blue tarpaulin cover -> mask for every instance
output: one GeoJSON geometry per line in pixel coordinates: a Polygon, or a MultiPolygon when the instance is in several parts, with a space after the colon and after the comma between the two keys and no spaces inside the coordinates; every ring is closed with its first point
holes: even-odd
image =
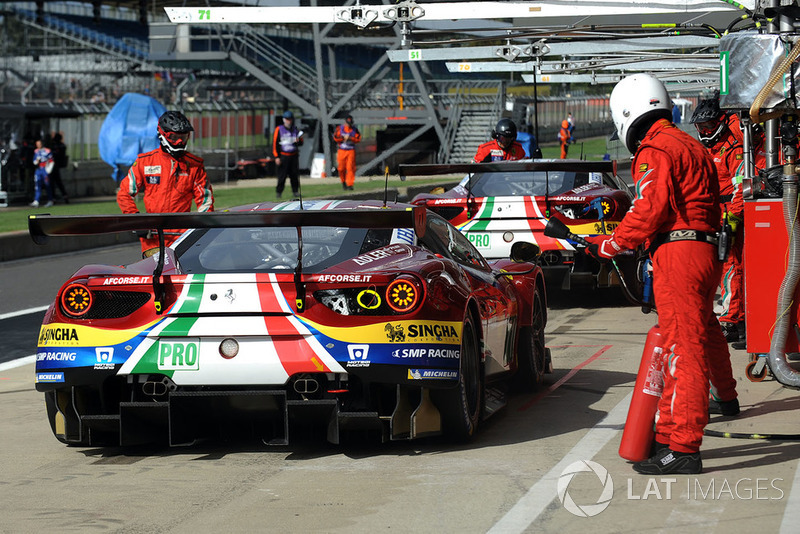
{"type": "Polygon", "coordinates": [[[159,141],[157,135],[157,128],[158,118],[167,110],[164,106],[152,97],[135,93],[127,93],[121,97],[111,110],[103,123],[99,133],[98,146],[101,158],[114,168],[111,175],[114,180],[119,181],[124,177],[119,174],[120,166],[131,166],[139,154],[151,151],[159,146],[159,141]]]}
{"type": "Polygon", "coordinates": [[[532,158],[534,153],[538,147],[535,136],[531,134],[524,132],[518,132],[516,140],[521,144],[524,149],[526,158],[532,158]]]}

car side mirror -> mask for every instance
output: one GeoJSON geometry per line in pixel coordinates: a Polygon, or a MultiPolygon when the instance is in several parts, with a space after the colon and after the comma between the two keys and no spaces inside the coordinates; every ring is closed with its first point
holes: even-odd
{"type": "Polygon", "coordinates": [[[533,263],[537,261],[541,253],[540,247],[537,245],[529,242],[517,241],[512,245],[510,253],[510,259],[517,263],[533,263]]]}

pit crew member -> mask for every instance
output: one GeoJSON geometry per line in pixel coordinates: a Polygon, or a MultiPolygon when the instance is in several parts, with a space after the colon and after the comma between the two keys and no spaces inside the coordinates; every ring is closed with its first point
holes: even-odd
{"type": "Polygon", "coordinates": [[[479,146],[473,159],[473,163],[480,163],[502,161],[520,160],[525,158],[525,153],[524,149],[520,143],[516,141],[517,135],[517,128],[515,123],[511,119],[503,118],[498,121],[495,128],[491,133],[492,141],[487,142],[479,146]]]}
{"type": "MultiPolygon", "coordinates": [[[[117,202],[124,214],[139,213],[135,198],[140,192],[143,194],[144,206],[146,213],[171,213],[190,212],[193,198],[199,212],[214,211],[214,199],[212,187],[206,174],[202,158],[189,153],[186,148],[193,127],[187,118],[179,111],[168,111],[160,116],[157,129],[160,148],[139,155],[126,176],[121,182],[117,195],[117,202]]],[[[140,237],[144,257],[149,257],[158,250],[158,237],[149,231],[147,236],[140,237]]],[[[182,230],[164,232],[165,245],[169,246],[177,240],[182,230]]]]}
{"type": "Polygon", "coordinates": [[[299,169],[299,146],[303,144],[303,132],[298,129],[294,122],[294,114],[290,111],[285,111],[282,117],[282,123],[275,128],[273,135],[272,148],[276,165],[277,183],[276,192],[277,198],[281,198],[287,176],[289,176],[293,197],[297,198],[300,194],[299,169]]]}
{"type": "Polygon", "coordinates": [[[744,206],[742,195],[742,180],[744,173],[743,148],[741,143],[730,127],[727,114],[720,109],[718,94],[700,102],[689,121],[696,126],[699,139],[713,158],[717,171],[720,187],[720,202],[723,220],[729,224],[733,232],[733,238],[729,253],[724,264],[720,287],[723,310],[718,318],[727,342],[745,341],[744,282],[743,268],[744,206]]]}
{"type": "Polygon", "coordinates": [[[659,313],[659,322],[664,335],[665,361],[663,394],[659,402],[653,457],[634,464],[634,471],[645,474],[693,474],[702,472],[700,449],[704,428],[708,421],[708,385],[711,378],[723,400],[737,397],[729,359],[728,348],[713,311],[714,298],[721,271],[715,236],[720,229],[719,186],[713,162],[703,146],[672,123],[670,98],[663,84],[650,74],[636,74],[625,78],[616,85],[610,97],[611,112],[619,137],[634,156],[632,169],[637,195],[633,205],[612,235],[591,237],[589,252],[601,259],[610,259],[624,249],[632,249],[644,242],[649,246],[653,263],[654,294],[659,313]]]}
{"type": "Polygon", "coordinates": [[[345,120],[345,124],[340,125],[335,129],[333,137],[334,142],[337,143],[337,160],[339,177],[344,190],[353,190],[355,179],[356,168],[355,151],[355,145],[361,141],[362,136],[358,129],[354,124],[354,120],[352,116],[348,114],[345,120]]]}

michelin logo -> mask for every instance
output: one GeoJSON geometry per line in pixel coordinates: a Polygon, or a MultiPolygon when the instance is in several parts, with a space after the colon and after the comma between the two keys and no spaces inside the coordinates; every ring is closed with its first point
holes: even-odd
{"type": "Polygon", "coordinates": [[[452,370],[422,369],[408,369],[408,380],[439,379],[458,379],[458,371],[452,370]]]}
{"type": "Polygon", "coordinates": [[[367,361],[369,349],[369,345],[365,344],[351,344],[347,345],[350,361],[347,362],[347,367],[368,367],[371,361],[367,361]]]}
{"type": "Polygon", "coordinates": [[[56,373],[37,373],[36,378],[36,382],[39,383],[49,382],[52,383],[64,382],[64,372],[58,372],[56,373]]]}

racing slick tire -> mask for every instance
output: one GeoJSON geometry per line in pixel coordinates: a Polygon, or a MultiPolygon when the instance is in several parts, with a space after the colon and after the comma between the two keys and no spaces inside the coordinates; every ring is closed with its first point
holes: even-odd
{"type": "Polygon", "coordinates": [[[520,334],[518,352],[518,366],[515,383],[519,388],[525,391],[537,391],[542,384],[547,365],[547,357],[545,343],[545,321],[544,310],[541,297],[537,290],[534,294],[532,305],[532,319],[531,326],[522,327],[520,334]]]}
{"type": "Polygon", "coordinates": [[[466,441],[476,433],[483,414],[484,398],[484,384],[479,341],[477,332],[471,313],[464,320],[461,344],[460,363],[458,385],[454,388],[433,391],[435,402],[442,415],[442,424],[446,435],[459,441],[466,441]]]}

